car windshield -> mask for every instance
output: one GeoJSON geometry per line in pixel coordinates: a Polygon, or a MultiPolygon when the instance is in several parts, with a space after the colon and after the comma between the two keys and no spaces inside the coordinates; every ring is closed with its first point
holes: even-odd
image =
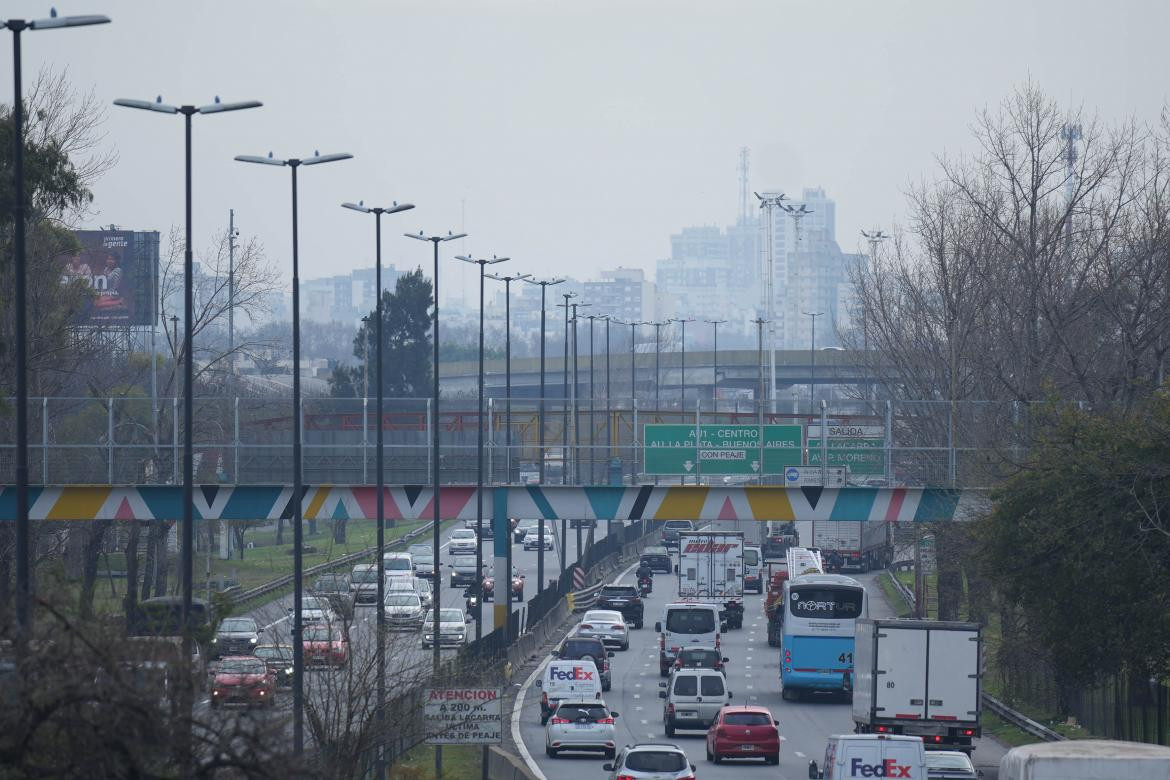
{"type": "Polygon", "coordinates": [[[420,601],[417,595],[411,594],[392,594],[385,597],[385,606],[420,606],[420,601]]]}
{"type": "Polygon", "coordinates": [[[410,559],[404,558],[392,558],[386,560],[384,567],[386,570],[395,571],[409,571],[412,567],[410,559]]]}
{"type": "Polygon", "coordinates": [[[474,571],[476,564],[476,560],[474,557],[466,556],[459,556],[454,559],[453,567],[457,569],[469,569],[474,571]]]}
{"type": "Polygon", "coordinates": [[[220,626],[220,632],[227,633],[240,633],[249,632],[254,633],[257,629],[256,624],[251,618],[230,618],[224,620],[220,626]]]}
{"type": "Polygon", "coordinates": [[[440,622],[453,622],[464,623],[464,616],[461,610],[455,609],[442,609],[439,613],[440,622]]]}
{"type": "Polygon", "coordinates": [[[322,592],[329,592],[348,589],[349,579],[343,575],[329,575],[318,578],[315,582],[313,589],[322,592]]]}
{"type": "Polygon", "coordinates": [[[326,626],[309,626],[304,629],[304,636],[307,641],[319,641],[340,640],[342,637],[340,631],[336,630],[332,630],[326,626]]]}
{"type": "Polygon", "coordinates": [[[961,753],[926,751],[926,763],[928,768],[933,769],[958,769],[971,771],[973,767],[969,759],[961,753]]]}
{"type": "Polygon", "coordinates": [[[691,530],[693,527],[691,521],[666,521],[664,528],[672,530],[691,530]]]}
{"type": "Polygon", "coordinates": [[[421,555],[430,557],[433,553],[431,545],[412,545],[408,548],[408,552],[413,556],[417,556],[421,555]]]}
{"type": "Polygon", "coordinates": [[[461,529],[454,532],[451,537],[453,540],[458,539],[469,539],[474,540],[476,536],[475,531],[470,529],[461,529]]]}
{"type": "Polygon", "coordinates": [[[372,569],[367,570],[361,570],[355,571],[352,575],[352,582],[360,584],[371,583],[376,583],[378,580],[378,572],[372,569]]]}
{"type": "Polygon", "coordinates": [[[768,714],[753,712],[735,712],[724,715],[724,724],[738,726],[764,726],[772,724],[772,719],[768,714]]]}
{"type": "Polygon", "coordinates": [[[687,766],[686,756],[680,752],[670,751],[661,751],[639,750],[630,753],[627,757],[625,763],[625,769],[641,772],[682,772],[687,766]]]}
{"type": "Polygon", "coordinates": [[[596,657],[604,657],[605,654],[601,648],[600,640],[569,639],[564,642],[559,656],[563,658],[574,659],[579,658],[585,655],[590,655],[596,657]]]}
{"type": "Polygon", "coordinates": [[[753,567],[759,565],[758,551],[756,549],[744,548],[743,553],[743,561],[744,565],[753,567]]]}
{"type": "Polygon", "coordinates": [[[561,704],[556,713],[556,717],[563,718],[573,721],[589,721],[594,722],[598,720],[609,716],[607,709],[603,706],[581,703],[583,704],[561,704]]]}
{"type": "Polygon", "coordinates": [[[262,646],[255,649],[254,654],[259,658],[267,660],[292,660],[291,648],[271,646],[262,646]]]}
{"type": "Polygon", "coordinates": [[[223,661],[219,668],[219,673],[230,674],[263,674],[267,671],[264,663],[257,658],[230,658],[223,661]]]}
{"type": "Polygon", "coordinates": [[[302,604],[302,609],[307,610],[323,610],[329,608],[329,603],[327,600],[315,597],[303,597],[302,604]]]}
{"type": "Polygon", "coordinates": [[[714,610],[706,609],[688,609],[684,608],[669,610],[666,623],[666,630],[671,633],[688,634],[700,634],[711,633],[716,630],[715,615],[714,610]]]}

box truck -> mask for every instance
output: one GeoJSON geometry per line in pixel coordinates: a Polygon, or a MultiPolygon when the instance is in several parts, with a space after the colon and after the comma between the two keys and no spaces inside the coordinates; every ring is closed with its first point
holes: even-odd
{"type": "Polygon", "coordinates": [[[981,736],[981,626],[975,623],[940,621],[860,619],[856,622],[852,713],[856,733],[887,733],[921,737],[927,748],[971,750],[972,739],[981,736]]]}
{"type": "Polygon", "coordinates": [[[891,537],[891,524],[887,521],[845,521],[817,520],[811,522],[811,542],[801,539],[802,544],[820,549],[828,571],[854,570],[864,572],[888,566],[892,560],[893,548],[891,537]]]}
{"type": "Polygon", "coordinates": [[[698,600],[721,604],[721,618],[729,629],[742,628],[744,583],[744,536],[743,532],[683,531],[679,535],[678,592],[680,600],[698,600]]]}
{"type": "Polygon", "coordinates": [[[1014,747],[1000,760],[998,780],[1127,780],[1139,778],[1143,780],[1170,780],[1170,747],[1143,743],[1101,740],[1069,740],[1057,742],[1033,744],[1014,747]]]}

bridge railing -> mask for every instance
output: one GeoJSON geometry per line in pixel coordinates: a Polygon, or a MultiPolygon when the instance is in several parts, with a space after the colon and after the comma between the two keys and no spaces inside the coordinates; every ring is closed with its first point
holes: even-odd
{"type": "MultiPolygon", "coordinates": [[[[994,402],[880,401],[845,399],[830,402],[815,414],[796,401],[759,410],[751,399],[711,400],[680,399],[598,399],[556,400],[544,401],[544,482],[548,484],[631,484],[650,481],[777,484],[792,478],[781,469],[733,470],[704,467],[708,442],[694,450],[690,468],[656,469],[663,445],[642,441],[647,423],[695,427],[707,437],[707,426],[799,425],[800,441],[783,465],[836,467],[821,476],[831,481],[843,475],[849,484],[982,487],[998,483],[1022,454],[1023,408],[1018,404],[994,402]],[[854,438],[815,440],[822,423],[855,433],[854,438]]],[[[172,484],[180,478],[183,434],[177,398],[47,398],[30,403],[30,467],[32,481],[47,484],[172,484]]],[[[477,428],[484,423],[485,479],[493,483],[537,482],[541,470],[540,401],[526,398],[507,399],[489,398],[480,416],[472,399],[444,399],[436,421],[429,399],[384,399],[383,427],[386,482],[400,484],[429,483],[437,460],[447,483],[475,483],[477,474],[477,428]],[[439,455],[432,451],[433,426],[440,427],[439,455]]],[[[292,474],[292,416],[288,400],[277,398],[198,398],[195,411],[195,469],[199,482],[272,483],[292,474]]],[[[301,406],[304,474],[306,482],[352,484],[375,482],[377,420],[374,399],[309,398],[301,406]]],[[[0,418],[0,484],[13,480],[14,450],[10,420],[0,418]]],[[[817,479],[815,474],[804,468],[801,480],[817,479]]]]}

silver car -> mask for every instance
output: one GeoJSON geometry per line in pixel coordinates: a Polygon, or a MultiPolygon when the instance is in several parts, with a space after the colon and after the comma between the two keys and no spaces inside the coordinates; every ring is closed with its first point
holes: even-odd
{"type": "Polygon", "coordinates": [[[980,776],[967,755],[959,751],[941,751],[927,750],[925,754],[928,780],[977,780],[980,776]]]}
{"type": "Polygon", "coordinates": [[[415,575],[421,577],[433,577],[435,569],[435,562],[433,549],[430,545],[417,544],[409,546],[408,551],[412,557],[415,575]]]}
{"type": "Polygon", "coordinates": [[[390,630],[418,630],[422,628],[425,612],[420,598],[415,592],[390,592],[385,597],[384,606],[386,627],[390,630]]]}
{"type": "Polygon", "coordinates": [[[619,714],[608,709],[603,702],[583,700],[565,700],[560,702],[550,718],[546,727],[546,754],[554,759],[563,751],[602,751],[607,758],[614,758],[616,750],[614,723],[619,714]]]}
{"type": "MultiPolygon", "coordinates": [[[[314,596],[302,596],[301,619],[303,625],[322,624],[341,624],[342,620],[333,612],[331,604],[327,598],[314,596]]],[[[294,607],[290,606],[288,610],[290,618],[294,615],[294,607]]]]}
{"type": "MultiPolygon", "coordinates": [[[[454,608],[441,608],[439,612],[439,646],[450,646],[459,647],[466,644],[468,635],[467,625],[468,619],[462,609],[454,608]]],[[[427,613],[423,626],[422,647],[431,648],[434,644],[434,610],[427,613]]]]}
{"type": "MultiPolygon", "coordinates": [[[[540,539],[539,528],[535,527],[528,530],[523,539],[523,550],[536,550],[540,549],[540,539]]],[[[546,525],[544,536],[544,550],[551,550],[555,549],[555,538],[553,526],[546,525]]]]}
{"type": "Polygon", "coordinates": [[[607,610],[591,610],[586,612],[576,632],[576,636],[597,638],[607,645],[616,645],[622,650],[629,650],[629,632],[623,616],[620,612],[607,610]]]}
{"type": "Polygon", "coordinates": [[[475,555],[479,543],[478,538],[474,530],[468,529],[455,530],[450,538],[448,550],[450,555],[475,555]]]}
{"type": "Polygon", "coordinates": [[[622,749],[613,762],[604,764],[602,768],[609,773],[608,780],[617,780],[618,776],[634,780],[679,780],[695,776],[695,765],[689,762],[686,753],[676,745],[661,743],[647,743],[627,746],[622,749]]]}

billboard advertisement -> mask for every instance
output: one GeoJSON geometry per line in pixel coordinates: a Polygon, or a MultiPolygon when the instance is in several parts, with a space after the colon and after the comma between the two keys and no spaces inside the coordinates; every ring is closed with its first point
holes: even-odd
{"type": "Polygon", "coordinates": [[[92,326],[148,326],[155,322],[159,257],[159,234],[153,231],[95,230],[96,231],[73,231],[80,248],[61,257],[61,282],[65,284],[81,282],[89,287],[93,294],[79,316],[77,324],[92,326]]]}

